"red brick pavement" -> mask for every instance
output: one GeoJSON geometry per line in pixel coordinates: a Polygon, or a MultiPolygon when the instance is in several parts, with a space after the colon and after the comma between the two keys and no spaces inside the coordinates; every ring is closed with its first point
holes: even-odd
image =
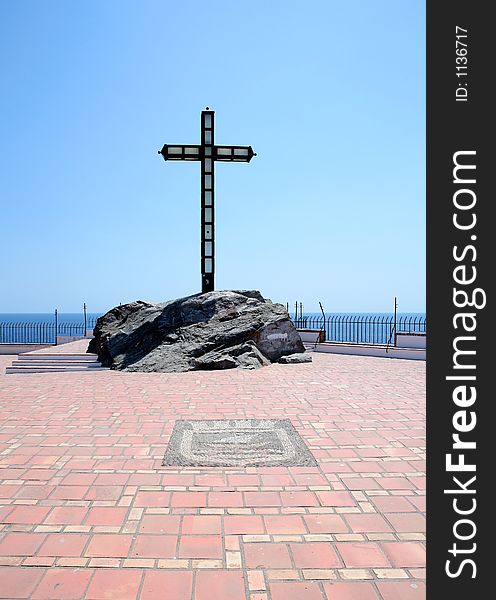
{"type": "MultiPolygon", "coordinates": [[[[157,599],[165,589],[170,600],[422,600],[425,596],[424,448],[424,362],[315,354],[313,364],[272,366],[255,371],[198,372],[182,374],[137,374],[112,372],[3,375],[13,357],[0,356],[0,598],[46,600],[157,599]],[[176,418],[270,418],[289,417],[317,459],[319,467],[271,468],[180,468],[160,466],[176,418]]],[[[82,343],[57,348],[59,352],[76,351],[82,343]]]]}

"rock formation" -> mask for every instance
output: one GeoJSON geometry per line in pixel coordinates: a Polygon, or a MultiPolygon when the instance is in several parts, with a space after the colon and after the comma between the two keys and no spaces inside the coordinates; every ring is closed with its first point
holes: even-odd
{"type": "Polygon", "coordinates": [[[284,306],[264,299],[258,291],[215,291],[157,304],[141,301],[134,302],[114,308],[98,319],[88,351],[96,353],[103,366],[118,370],[150,372],[172,372],[236,368],[254,369],[278,361],[283,357],[304,352],[305,348],[284,306]]]}

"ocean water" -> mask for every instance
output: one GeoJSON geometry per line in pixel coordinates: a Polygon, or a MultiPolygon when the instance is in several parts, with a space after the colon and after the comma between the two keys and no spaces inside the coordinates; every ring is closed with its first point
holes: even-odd
{"type": "MultiPolygon", "coordinates": [[[[387,344],[393,340],[395,331],[425,333],[425,313],[398,313],[395,325],[393,313],[327,313],[325,326],[326,340],[341,342],[387,344]]],[[[0,343],[39,343],[50,344],[55,342],[55,313],[0,313],[0,343]]],[[[84,335],[84,317],[82,313],[58,313],[57,318],[57,335],[84,335]]],[[[324,326],[322,313],[310,312],[295,315],[290,308],[289,313],[299,328],[320,329],[324,326]]],[[[87,313],[87,331],[89,331],[101,313],[87,313]]]]}

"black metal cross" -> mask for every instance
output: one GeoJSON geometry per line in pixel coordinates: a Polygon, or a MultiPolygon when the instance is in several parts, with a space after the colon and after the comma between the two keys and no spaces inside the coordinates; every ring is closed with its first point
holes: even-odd
{"type": "Polygon", "coordinates": [[[220,146],[214,144],[214,112],[207,107],[201,114],[201,145],[179,145],[165,144],[159,152],[165,160],[201,161],[201,260],[202,292],[214,291],[215,256],[214,217],[214,161],[231,162],[250,162],[251,158],[256,155],[251,146],[220,146]]]}

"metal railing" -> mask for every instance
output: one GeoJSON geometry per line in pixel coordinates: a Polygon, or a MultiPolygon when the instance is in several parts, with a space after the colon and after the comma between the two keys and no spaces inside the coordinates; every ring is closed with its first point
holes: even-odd
{"type": "MultiPolygon", "coordinates": [[[[292,319],[296,327],[300,329],[325,330],[325,341],[364,344],[383,344],[394,343],[394,333],[426,333],[426,318],[419,316],[400,316],[395,320],[393,315],[382,316],[372,315],[340,315],[310,316],[303,315],[292,319]]],[[[85,332],[85,323],[66,323],[56,322],[0,322],[0,344],[56,344],[56,331],[58,336],[83,336],[85,332]]],[[[86,327],[86,334],[91,333],[96,323],[97,317],[88,317],[86,327]]]]}
{"type": "MultiPolygon", "coordinates": [[[[66,323],[58,321],[53,322],[0,322],[0,344],[56,344],[56,336],[85,336],[85,323],[66,323]]],[[[97,318],[93,317],[88,317],[86,324],[86,335],[90,334],[95,326],[97,318]]]]}
{"type": "Polygon", "coordinates": [[[382,316],[374,315],[326,315],[325,319],[321,316],[302,316],[292,319],[297,329],[325,330],[325,341],[361,344],[380,344],[385,345],[392,342],[394,345],[394,333],[426,333],[426,318],[421,316],[399,316],[395,319],[393,315],[382,316]]]}

